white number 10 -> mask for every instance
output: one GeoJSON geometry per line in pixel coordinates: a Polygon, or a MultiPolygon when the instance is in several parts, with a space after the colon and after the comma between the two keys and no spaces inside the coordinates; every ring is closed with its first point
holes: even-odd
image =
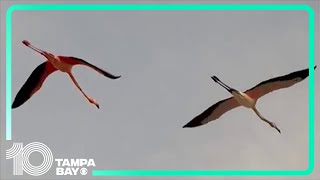
{"type": "Polygon", "coordinates": [[[51,168],[53,160],[53,156],[51,151],[45,144],[37,142],[32,142],[23,147],[23,143],[13,143],[13,145],[10,149],[6,150],[6,159],[13,159],[13,175],[23,175],[23,171],[33,176],[39,176],[44,174],[51,168]],[[40,166],[35,166],[31,165],[29,161],[29,157],[32,152],[39,152],[43,157],[43,161],[40,166]]]}

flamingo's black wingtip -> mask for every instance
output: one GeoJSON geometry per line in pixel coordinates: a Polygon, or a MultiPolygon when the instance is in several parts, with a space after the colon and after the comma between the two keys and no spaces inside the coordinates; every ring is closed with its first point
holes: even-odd
{"type": "Polygon", "coordinates": [[[116,76],[108,74],[106,75],[105,76],[111,79],[117,79],[121,77],[122,76],[116,76]]]}
{"type": "Polygon", "coordinates": [[[190,121],[190,122],[186,124],[181,128],[192,128],[197,127],[202,125],[204,124],[199,123],[196,121],[190,121]]]}
{"type": "Polygon", "coordinates": [[[16,101],[14,101],[11,107],[13,109],[14,109],[20,106],[16,101]]]}
{"type": "Polygon", "coordinates": [[[181,128],[192,128],[194,127],[190,126],[185,125],[181,128]]]}
{"type": "Polygon", "coordinates": [[[191,128],[192,127],[190,123],[190,122],[186,124],[181,128],[191,128]]]}
{"type": "Polygon", "coordinates": [[[191,125],[187,124],[182,127],[183,128],[192,128],[200,126],[201,125],[191,125]]]}

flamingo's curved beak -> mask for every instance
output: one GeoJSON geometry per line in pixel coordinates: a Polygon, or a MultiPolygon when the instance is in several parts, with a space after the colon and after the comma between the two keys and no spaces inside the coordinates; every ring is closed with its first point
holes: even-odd
{"type": "Polygon", "coordinates": [[[27,46],[31,45],[29,44],[31,43],[26,40],[23,40],[22,43],[27,46]]]}
{"type": "Polygon", "coordinates": [[[45,51],[42,50],[30,44],[32,43],[28,42],[30,41],[24,40],[21,42],[28,47],[39,53],[43,55],[45,55],[45,51]]]}

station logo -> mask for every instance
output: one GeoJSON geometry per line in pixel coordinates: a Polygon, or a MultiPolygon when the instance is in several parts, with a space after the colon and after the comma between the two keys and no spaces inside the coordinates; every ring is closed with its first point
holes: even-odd
{"type": "Polygon", "coordinates": [[[6,150],[6,159],[13,159],[13,175],[22,175],[26,173],[33,176],[39,176],[44,174],[48,172],[51,168],[53,163],[56,163],[55,174],[59,176],[65,176],[72,175],[70,176],[79,175],[88,175],[88,167],[96,167],[95,163],[93,159],[82,159],[84,158],[76,159],[68,159],[64,158],[64,159],[60,158],[54,159],[51,151],[49,147],[43,143],[37,142],[32,142],[23,147],[23,143],[13,143],[13,145],[10,149],[6,150]],[[39,152],[43,156],[43,160],[41,164],[37,166],[35,166],[30,163],[30,154],[34,152],[39,152]]]}

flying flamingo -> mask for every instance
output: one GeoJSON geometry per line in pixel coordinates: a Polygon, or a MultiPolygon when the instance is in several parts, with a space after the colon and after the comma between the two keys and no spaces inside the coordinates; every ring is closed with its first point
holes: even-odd
{"type": "MultiPolygon", "coordinates": [[[[282,76],[281,76],[264,81],[243,93],[243,92],[236,90],[230,87],[225,84],[215,76],[212,76],[213,81],[217,83],[224,88],[230,93],[234,96],[220,101],[213,105],[190,121],[190,122],[183,126],[183,128],[191,128],[199,126],[206,124],[211,121],[213,121],[217,119],[221,116],[228,111],[240,106],[243,106],[247,108],[251,108],[256,114],[260,119],[267,123],[273,128],[274,128],[280,133],[281,133],[280,129],[276,125],[275,123],[268,120],[262,116],[256,107],[256,103],[259,98],[273,91],[284,88],[287,88],[303,80],[309,76],[309,69],[306,69],[298,71],[282,76]]],[[[314,69],[317,67],[315,65],[314,69]]]]}
{"type": "Polygon", "coordinates": [[[109,78],[114,79],[120,78],[122,76],[115,76],[81,59],[75,57],[65,56],[56,56],[46,51],[44,51],[32,45],[27,41],[23,39],[22,43],[28,47],[44,56],[47,60],[38,66],[32,73],[17,94],[12,105],[12,108],[16,108],[20,106],[26,102],[33,95],[40,89],[44,82],[47,77],[54,72],[58,70],[68,74],[72,81],[85,97],[89,102],[93,104],[99,109],[99,104],[92,98],[86,95],[77,82],[71,71],[74,65],[84,65],[91,68],[101,74],[109,78]]]}

